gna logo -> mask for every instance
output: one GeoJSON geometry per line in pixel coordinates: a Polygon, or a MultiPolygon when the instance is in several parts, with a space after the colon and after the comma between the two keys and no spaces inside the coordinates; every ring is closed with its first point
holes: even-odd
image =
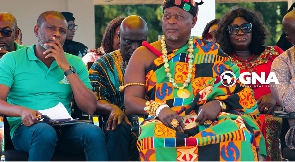
{"type": "MultiPolygon", "coordinates": [[[[251,84],[256,84],[257,82],[257,81],[261,84],[265,84],[267,85],[271,83],[279,84],[279,82],[274,72],[270,72],[267,78],[265,76],[265,72],[261,72],[261,73],[260,77],[257,73],[253,72],[245,72],[241,73],[238,79],[240,80],[240,82],[246,85],[251,84]]],[[[224,86],[230,87],[234,85],[236,83],[237,79],[236,75],[233,72],[229,71],[224,71],[220,76],[221,81],[224,86]]]]}

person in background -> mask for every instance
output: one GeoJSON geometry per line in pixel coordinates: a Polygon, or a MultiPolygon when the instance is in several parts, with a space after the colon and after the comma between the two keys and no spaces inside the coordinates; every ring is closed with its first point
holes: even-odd
{"type": "Polygon", "coordinates": [[[22,33],[20,28],[18,27],[17,29],[19,32],[18,36],[16,37],[15,42],[19,44],[20,46],[22,43],[22,33]]]}
{"type": "MultiPolygon", "coordinates": [[[[224,52],[228,54],[232,62],[236,63],[242,73],[248,72],[250,74],[244,76],[244,80],[247,80],[254,73],[261,77],[261,76],[265,76],[265,81],[270,75],[270,70],[273,60],[283,52],[282,49],[277,46],[265,46],[266,33],[266,29],[263,22],[259,18],[258,13],[245,8],[236,6],[226,13],[220,21],[218,30],[217,31],[217,41],[224,52]]],[[[274,110],[281,109],[277,104],[276,106],[276,101],[271,92],[269,85],[258,81],[255,83],[251,83],[247,84],[253,89],[255,98],[258,103],[258,108],[260,112],[260,117],[261,123],[260,128],[264,135],[266,141],[267,155],[266,160],[277,161],[281,160],[281,155],[279,147],[280,142],[279,139],[282,122],[281,118],[277,118],[272,115],[274,110]]]]}
{"type": "Polygon", "coordinates": [[[13,41],[19,36],[19,33],[17,25],[17,21],[15,17],[10,13],[6,12],[0,12],[0,34],[1,32],[0,39],[0,58],[1,60],[2,56],[8,52],[15,51],[24,47],[24,46],[21,45],[13,41]]]}
{"type": "Polygon", "coordinates": [[[103,49],[102,47],[98,47],[100,48],[89,50],[88,53],[84,56],[83,56],[82,60],[88,69],[92,66],[93,63],[103,55],[105,54],[103,49]]]}
{"type": "Polygon", "coordinates": [[[96,100],[92,90],[87,70],[81,58],[64,52],[62,47],[66,37],[67,29],[68,25],[63,15],[57,11],[45,11],[38,16],[37,23],[34,28],[34,33],[37,38],[36,45],[29,46],[4,55],[0,63],[0,113],[6,115],[11,129],[10,135],[11,135],[14,147],[17,150],[23,151],[29,154],[29,161],[50,161],[55,150],[71,154],[85,154],[87,160],[92,161],[107,160],[107,154],[104,134],[100,128],[92,124],[82,123],[78,123],[62,127],[60,132],[56,132],[54,127],[44,122],[39,122],[40,110],[51,108],[60,103],[64,106],[68,113],[71,114],[70,107],[71,99],[74,94],[75,100],[80,109],[88,114],[93,114],[96,109],[96,100]]]}
{"type": "Polygon", "coordinates": [[[89,77],[93,86],[93,90],[96,95],[97,101],[97,107],[96,112],[103,115],[103,126],[106,131],[106,140],[109,158],[110,161],[128,160],[131,135],[131,124],[128,118],[125,114],[124,97],[124,93],[118,88],[124,84],[123,80],[125,69],[134,50],[140,46],[147,38],[148,29],[147,24],[144,19],[136,15],[132,15],[125,18],[120,25],[120,35],[117,36],[120,38],[120,49],[106,54],[100,57],[92,66],[89,71],[89,77]]]}
{"type": "Polygon", "coordinates": [[[66,40],[63,46],[64,51],[71,54],[81,57],[81,58],[86,55],[87,51],[88,51],[88,47],[83,44],[84,43],[73,41],[73,39],[78,28],[78,26],[79,25],[75,24],[75,18],[71,12],[61,12],[61,14],[65,17],[68,24],[68,27],[66,40]]]}
{"type": "MultiPolygon", "coordinates": [[[[121,16],[113,19],[107,26],[102,39],[101,45],[98,49],[90,50],[82,59],[86,66],[88,66],[88,63],[96,61],[98,58],[106,53],[110,53],[111,52],[119,49],[120,42],[119,38],[120,26],[121,22],[123,21],[125,17],[121,17],[121,16]]],[[[88,68],[90,68],[89,66],[88,68]]]]}
{"type": "Polygon", "coordinates": [[[120,26],[122,22],[125,18],[126,17],[121,16],[114,18],[107,26],[103,37],[102,40],[101,45],[103,48],[105,53],[109,53],[118,49],[119,49],[120,45],[120,37],[119,39],[120,31],[120,26]]]}
{"type": "Polygon", "coordinates": [[[124,78],[124,104],[126,108],[126,114],[142,114],[151,116],[140,125],[140,133],[137,144],[142,161],[238,161],[243,160],[258,161],[258,155],[266,155],[263,138],[255,119],[258,115],[257,105],[250,87],[243,87],[240,82],[226,82],[222,74],[226,71],[230,71],[239,76],[239,68],[229,60],[226,54],[219,49],[219,45],[212,43],[208,44],[198,37],[191,36],[191,30],[197,22],[198,5],[202,4],[202,1],[198,3],[191,0],[164,0],[163,5],[162,28],[163,34],[161,39],[150,44],[145,43],[134,52],[128,64],[124,78]]]}
{"type": "Polygon", "coordinates": [[[221,19],[214,19],[212,20],[208,23],[206,25],[202,34],[202,37],[205,41],[210,42],[216,42],[216,38],[215,37],[218,26],[218,24],[220,20],[221,19]]]}
{"type": "MultiPolygon", "coordinates": [[[[292,45],[286,38],[286,34],[283,30],[283,32],[278,41],[276,44],[278,46],[284,51],[285,51],[291,47],[292,47],[292,45]]],[[[293,10],[295,6],[295,2],[289,7],[288,12],[289,12],[293,10]]],[[[288,122],[286,120],[284,117],[283,122],[283,124],[288,122]]]]}
{"type": "MultiPolygon", "coordinates": [[[[281,149],[283,152],[283,149],[287,147],[286,143],[285,142],[285,136],[288,131],[290,127],[289,123],[287,118],[282,118],[282,126],[280,138],[281,144],[281,149]]],[[[287,40],[286,37],[287,36],[284,30],[283,30],[281,35],[277,43],[275,44],[278,46],[284,51],[285,51],[293,46],[290,42],[290,41],[287,40]]],[[[289,8],[286,14],[291,11],[293,11],[295,6],[295,1],[289,8]]]]}
{"type": "MultiPolygon", "coordinates": [[[[283,110],[289,113],[295,113],[295,90],[294,86],[295,84],[294,80],[295,76],[295,46],[294,48],[295,42],[295,10],[290,10],[283,18],[282,23],[284,31],[286,35],[286,39],[292,44],[292,47],[288,49],[274,60],[270,70],[275,73],[278,80],[278,84],[272,83],[270,87],[272,93],[277,102],[283,107],[283,110]]],[[[294,142],[295,143],[294,133],[295,131],[295,122],[294,118],[288,119],[289,127],[287,122],[283,127],[290,128],[282,139],[282,150],[287,145],[291,149],[295,148],[294,142]]]]}

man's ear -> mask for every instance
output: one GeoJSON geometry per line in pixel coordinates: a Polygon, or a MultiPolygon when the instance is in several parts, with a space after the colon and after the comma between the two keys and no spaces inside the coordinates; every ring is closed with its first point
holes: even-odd
{"type": "Polygon", "coordinates": [[[292,39],[292,38],[287,35],[286,34],[286,38],[285,36],[286,40],[287,40],[292,44],[293,44],[292,39]]]}
{"type": "Polygon", "coordinates": [[[38,36],[38,32],[40,28],[38,25],[35,25],[34,29],[34,33],[37,38],[38,36]]]}
{"type": "Polygon", "coordinates": [[[192,27],[193,28],[196,24],[197,20],[197,16],[195,16],[194,18],[193,16],[192,27]]]}
{"type": "Polygon", "coordinates": [[[15,40],[19,38],[18,37],[20,33],[19,29],[17,28],[15,31],[15,40]]]}

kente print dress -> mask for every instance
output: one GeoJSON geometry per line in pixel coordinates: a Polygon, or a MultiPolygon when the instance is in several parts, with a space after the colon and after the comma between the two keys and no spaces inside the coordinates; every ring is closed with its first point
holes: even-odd
{"type": "MultiPolygon", "coordinates": [[[[281,161],[280,136],[280,131],[282,127],[282,118],[278,117],[274,117],[273,115],[260,114],[260,129],[264,135],[266,146],[267,154],[266,161],[281,161]]],[[[265,73],[265,79],[268,79],[271,69],[272,63],[276,57],[283,53],[283,50],[277,46],[266,46],[264,51],[260,55],[258,58],[249,62],[242,62],[238,60],[231,56],[232,63],[233,61],[240,69],[241,73],[246,72],[254,72],[261,77],[262,73],[265,73]]],[[[271,93],[270,89],[270,85],[262,84],[257,80],[257,83],[248,85],[254,92],[254,96],[256,100],[267,94],[271,93]]],[[[280,108],[278,104],[276,105],[275,110],[280,108]]]]}
{"type": "MultiPolygon", "coordinates": [[[[238,80],[234,86],[224,86],[219,76],[225,71],[232,71],[238,78],[239,74],[239,68],[229,60],[229,59],[223,52],[219,50],[219,45],[212,43],[204,44],[201,39],[194,37],[194,48],[193,75],[192,80],[186,89],[190,91],[190,97],[186,98],[181,98],[177,96],[178,89],[173,87],[166,76],[164,69],[162,56],[155,59],[146,74],[146,96],[148,100],[154,100],[160,102],[165,102],[182,117],[185,125],[185,132],[179,132],[166,126],[159,120],[152,118],[146,119],[140,126],[140,134],[137,144],[140,154],[141,161],[197,161],[201,160],[210,161],[216,160],[221,161],[241,161],[239,160],[257,161],[259,154],[265,157],[266,153],[264,139],[258,125],[259,119],[257,105],[253,93],[251,89],[240,84],[238,80]],[[194,122],[196,118],[196,112],[199,106],[215,99],[224,101],[228,107],[232,107],[228,111],[219,113],[216,120],[210,125],[201,125],[197,126],[194,122]],[[191,106],[193,100],[196,104],[191,106]]],[[[177,84],[182,85],[187,77],[188,71],[188,59],[187,54],[188,44],[173,51],[168,55],[170,71],[177,84]]]]}

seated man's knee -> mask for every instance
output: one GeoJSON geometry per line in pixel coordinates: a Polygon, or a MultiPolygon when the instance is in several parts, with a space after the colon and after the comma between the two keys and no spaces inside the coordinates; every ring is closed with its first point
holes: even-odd
{"type": "Polygon", "coordinates": [[[57,134],[55,130],[51,125],[44,123],[38,123],[34,125],[33,124],[34,130],[33,135],[32,133],[33,138],[42,140],[45,143],[49,143],[56,142],[57,140],[57,134]]]}
{"type": "Polygon", "coordinates": [[[105,141],[105,136],[102,130],[98,127],[94,125],[90,124],[87,124],[83,125],[84,136],[90,140],[93,141],[91,140],[105,141]]]}

